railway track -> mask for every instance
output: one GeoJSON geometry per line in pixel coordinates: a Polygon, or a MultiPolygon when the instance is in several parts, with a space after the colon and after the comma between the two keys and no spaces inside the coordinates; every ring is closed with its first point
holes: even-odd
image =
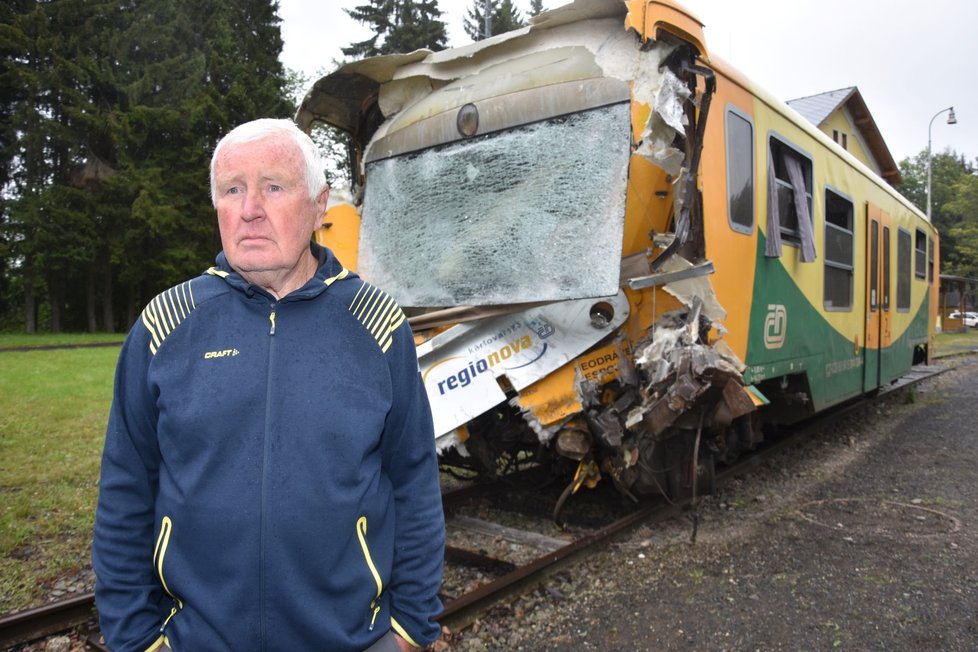
{"type": "MultiPolygon", "coordinates": [[[[447,565],[479,569],[479,577],[458,590],[443,595],[444,609],[438,620],[453,631],[466,627],[495,604],[526,591],[546,577],[640,525],[650,525],[670,519],[695,506],[696,497],[678,501],[646,500],[597,524],[575,525],[581,518],[572,514],[568,518],[569,527],[558,536],[534,531],[530,528],[509,526],[490,519],[465,514],[465,506],[489,498],[505,503],[506,498],[497,485],[473,485],[445,492],[443,496],[450,541],[446,548],[447,565]],[[478,547],[478,539],[512,541],[511,547],[520,551],[516,561],[486,552],[478,547]],[[452,532],[462,532],[454,537],[476,545],[458,545],[452,542],[452,532]]],[[[15,650],[27,643],[71,631],[95,622],[94,594],[86,593],[72,598],[0,617],[0,650],[15,650]]],[[[945,371],[945,366],[920,367],[873,398],[863,398],[849,402],[792,428],[791,432],[716,473],[717,488],[756,468],[766,458],[796,445],[816,431],[884,396],[905,389],[945,371]]],[[[534,501],[518,495],[509,499],[508,515],[542,522],[544,515],[540,510],[531,508],[534,501]]],[[[88,649],[106,651],[96,630],[82,635],[88,649]]],[[[692,537],[696,538],[694,517],[692,537]]],[[[544,500],[538,492],[536,501],[544,500]]]]}

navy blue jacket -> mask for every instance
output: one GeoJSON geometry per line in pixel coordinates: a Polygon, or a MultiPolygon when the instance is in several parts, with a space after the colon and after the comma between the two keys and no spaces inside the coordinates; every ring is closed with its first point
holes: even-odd
{"type": "Polygon", "coordinates": [[[103,458],[92,554],[101,627],[109,647],[117,652],[146,649],[164,637],[175,652],[233,650],[362,650],[392,628],[410,641],[425,646],[438,637],[439,589],[443,562],[444,528],[430,411],[419,373],[412,333],[400,309],[390,297],[343,268],[329,251],[312,245],[320,263],[316,276],[300,289],[279,300],[243,280],[219,255],[217,267],[154,298],[130,333],[119,360],[103,458]]]}

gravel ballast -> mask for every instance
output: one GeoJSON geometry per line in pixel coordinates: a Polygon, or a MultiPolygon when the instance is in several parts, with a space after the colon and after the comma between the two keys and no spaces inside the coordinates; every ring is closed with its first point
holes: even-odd
{"type": "Polygon", "coordinates": [[[638,530],[577,566],[559,572],[534,591],[493,610],[472,627],[446,636],[434,648],[441,650],[978,650],[978,477],[978,361],[968,357],[955,368],[912,389],[896,393],[838,421],[798,447],[782,453],[701,503],[696,543],[690,543],[691,523],[685,518],[638,530]]]}

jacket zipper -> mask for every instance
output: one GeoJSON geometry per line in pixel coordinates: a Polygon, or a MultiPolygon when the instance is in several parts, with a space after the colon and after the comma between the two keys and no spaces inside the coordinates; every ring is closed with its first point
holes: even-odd
{"type": "Polygon", "coordinates": [[[182,601],[171,592],[166,582],[163,571],[163,565],[172,529],[172,521],[167,515],[162,518],[160,531],[154,552],[154,565],[161,583],[165,591],[171,598],[175,602],[175,606],[171,607],[171,611],[160,627],[159,631],[163,631],[169,622],[183,606],[182,601]]]}
{"type": "Polygon", "coordinates": [[[259,601],[260,607],[259,628],[259,648],[264,651],[266,647],[265,586],[265,556],[266,540],[265,525],[267,480],[266,475],[268,471],[271,425],[271,412],[273,385],[271,376],[274,365],[274,337],[276,330],[276,312],[277,302],[270,304],[269,323],[270,321],[268,359],[266,373],[266,391],[265,424],[263,442],[263,454],[260,505],[259,543],[260,547],[259,556],[259,601]]]}
{"type": "Polygon", "coordinates": [[[383,590],[383,585],[382,580],[373,562],[366,539],[367,523],[366,516],[362,516],[357,520],[356,527],[357,534],[366,563],[375,581],[377,588],[375,597],[371,602],[369,608],[372,613],[369,627],[369,631],[373,631],[377,616],[380,610],[380,606],[378,602],[383,590]]]}

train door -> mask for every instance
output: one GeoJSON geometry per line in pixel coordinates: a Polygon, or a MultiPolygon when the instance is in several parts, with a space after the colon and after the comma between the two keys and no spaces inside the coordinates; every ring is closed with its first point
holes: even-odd
{"type": "Polygon", "coordinates": [[[866,295],[865,299],[866,325],[864,336],[864,391],[871,391],[881,385],[882,352],[890,345],[891,331],[891,226],[889,216],[873,204],[867,203],[866,295]]]}

